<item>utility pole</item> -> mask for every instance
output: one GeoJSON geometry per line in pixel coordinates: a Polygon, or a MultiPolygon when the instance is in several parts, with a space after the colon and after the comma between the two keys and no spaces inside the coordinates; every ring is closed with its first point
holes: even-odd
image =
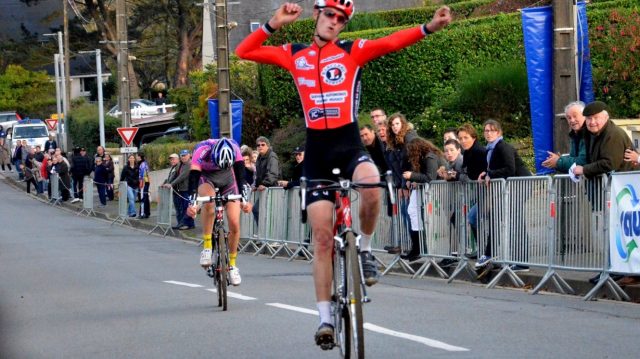
{"type": "Polygon", "coordinates": [[[553,97],[554,101],[553,105],[554,113],[554,152],[563,153],[567,153],[569,149],[567,133],[570,131],[564,114],[564,108],[568,103],[578,100],[577,51],[576,12],[576,0],[553,0],[553,17],[554,25],[553,44],[554,48],[553,57],[553,97]]]}
{"type": "Polygon", "coordinates": [[[60,54],[54,54],[54,67],[56,87],[56,99],[57,121],[57,133],[60,134],[61,124],[61,112],[62,114],[61,99],[62,95],[60,87],[60,54]]]}
{"type": "Polygon", "coordinates": [[[104,118],[103,95],[102,84],[101,51],[99,48],[94,51],[81,51],[78,53],[84,54],[91,53],[95,53],[96,59],[96,71],[97,93],[98,104],[99,120],[99,141],[101,146],[105,148],[105,139],[104,118]]]}
{"type": "Polygon", "coordinates": [[[220,136],[231,137],[230,108],[230,83],[228,34],[230,26],[227,22],[227,0],[215,0],[215,12],[213,17],[215,21],[217,65],[218,91],[218,106],[220,136]]]}
{"type": "MultiPolygon", "coordinates": [[[[128,68],[129,57],[128,54],[128,46],[127,23],[126,4],[125,0],[116,0],[116,19],[118,54],[118,69],[119,99],[118,103],[122,118],[122,127],[130,127],[130,94],[128,68]]],[[[125,145],[123,141],[123,147],[125,145]]]]}
{"type": "Polygon", "coordinates": [[[67,122],[70,102],[71,87],[70,80],[70,67],[69,44],[68,14],[68,5],[67,0],[63,0],[63,21],[64,43],[64,64],[63,83],[64,99],[63,103],[64,109],[64,119],[58,119],[58,121],[64,120],[63,143],[63,148],[67,151],[69,150],[68,143],[68,127],[66,123],[67,122]]]}

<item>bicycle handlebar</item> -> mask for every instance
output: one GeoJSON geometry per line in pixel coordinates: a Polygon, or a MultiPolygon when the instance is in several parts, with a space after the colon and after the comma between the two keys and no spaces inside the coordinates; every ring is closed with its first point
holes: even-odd
{"type": "Polygon", "coordinates": [[[217,198],[218,199],[222,200],[223,202],[240,199],[243,199],[243,195],[239,194],[231,194],[227,195],[223,195],[205,196],[200,196],[196,197],[194,202],[199,203],[204,203],[215,202],[217,198]]]}
{"type": "Polygon", "coordinates": [[[315,187],[312,190],[321,190],[325,191],[332,190],[343,190],[363,188],[385,188],[388,190],[390,203],[395,206],[395,194],[393,190],[393,179],[391,170],[385,173],[385,181],[382,181],[374,183],[367,183],[353,182],[349,180],[340,178],[338,181],[322,179],[312,180],[308,180],[304,176],[300,178],[301,202],[301,210],[306,212],[306,193],[308,190],[308,183],[330,183],[327,185],[315,187]]]}

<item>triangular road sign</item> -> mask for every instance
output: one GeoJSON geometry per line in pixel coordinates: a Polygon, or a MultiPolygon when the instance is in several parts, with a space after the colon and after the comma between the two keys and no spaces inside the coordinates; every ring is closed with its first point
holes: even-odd
{"type": "Polygon", "coordinates": [[[49,131],[52,131],[56,130],[57,126],[58,119],[45,119],[45,122],[47,126],[49,131]]]}
{"type": "Polygon", "coordinates": [[[127,146],[130,146],[139,128],[135,127],[120,127],[122,128],[117,128],[117,130],[120,136],[123,140],[127,146]]]}

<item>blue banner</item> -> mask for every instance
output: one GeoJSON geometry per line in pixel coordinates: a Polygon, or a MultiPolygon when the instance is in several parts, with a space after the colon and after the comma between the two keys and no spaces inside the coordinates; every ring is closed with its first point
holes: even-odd
{"type": "MultiPolygon", "coordinates": [[[[242,144],[242,124],[243,104],[243,100],[231,100],[231,138],[239,144],[242,144]]],[[[220,138],[220,132],[218,106],[218,99],[209,99],[208,102],[209,117],[211,132],[211,138],[220,138]]]]}
{"type": "MultiPolygon", "coordinates": [[[[529,89],[531,118],[535,161],[537,174],[547,174],[554,171],[542,167],[541,163],[548,157],[547,151],[553,151],[554,108],[553,99],[553,14],[551,5],[537,8],[522,9],[522,24],[524,39],[526,63],[529,89]]],[[[581,1],[578,5],[577,34],[578,56],[579,98],[586,103],[592,102],[594,98],[591,65],[589,58],[588,28],[585,3],[581,1]]]]}

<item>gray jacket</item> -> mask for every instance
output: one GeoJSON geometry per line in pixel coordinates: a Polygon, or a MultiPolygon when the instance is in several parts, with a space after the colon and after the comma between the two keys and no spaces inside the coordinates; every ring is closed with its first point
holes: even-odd
{"type": "Polygon", "coordinates": [[[172,169],[166,183],[170,184],[175,190],[179,192],[183,192],[188,191],[189,173],[190,175],[191,160],[186,163],[180,163],[172,169]]]}
{"type": "Polygon", "coordinates": [[[255,186],[257,187],[261,185],[268,187],[273,187],[277,186],[277,182],[280,177],[280,173],[279,162],[277,155],[270,149],[264,156],[260,155],[258,158],[256,165],[256,175],[255,186]]]}

